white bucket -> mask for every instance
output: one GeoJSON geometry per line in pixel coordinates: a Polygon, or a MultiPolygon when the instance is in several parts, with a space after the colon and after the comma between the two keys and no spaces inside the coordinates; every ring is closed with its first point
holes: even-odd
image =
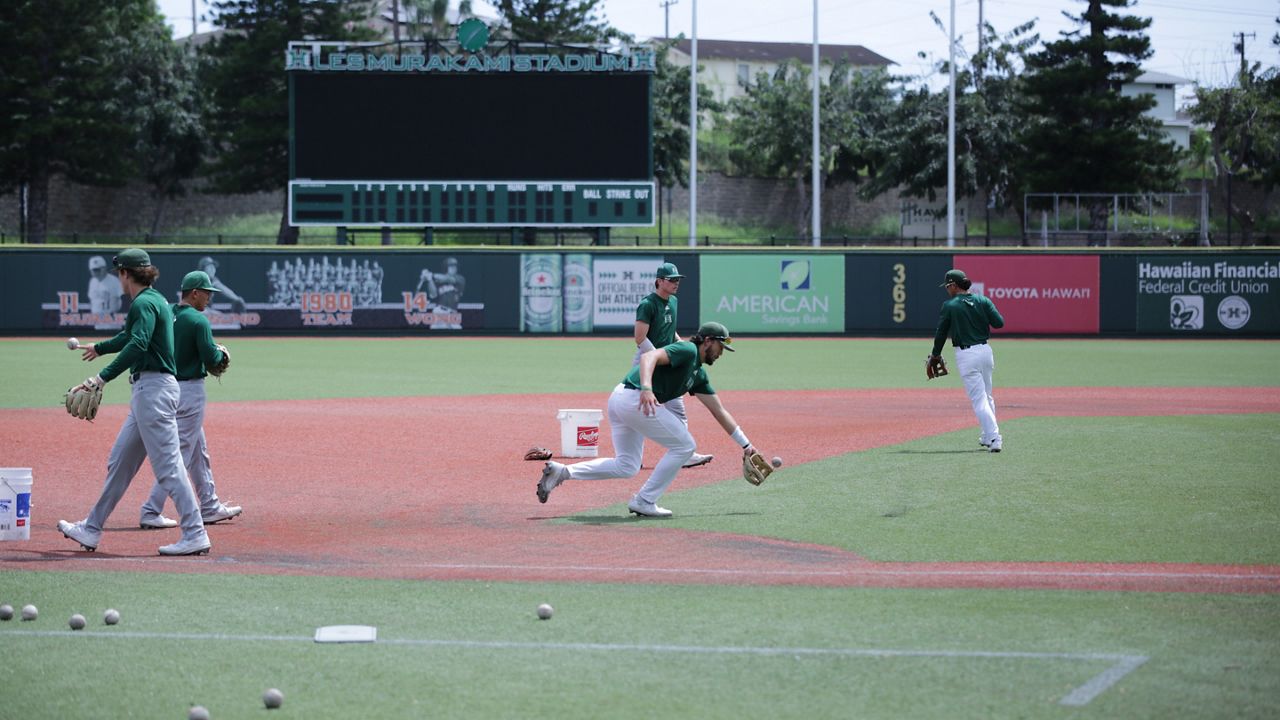
{"type": "Polygon", "coordinates": [[[0,468],[0,541],[25,541],[30,539],[30,496],[33,482],[31,468],[0,468]]]}
{"type": "Polygon", "coordinates": [[[598,457],[600,430],[600,422],[604,412],[598,409],[560,409],[556,417],[561,423],[562,457],[598,457]]]}

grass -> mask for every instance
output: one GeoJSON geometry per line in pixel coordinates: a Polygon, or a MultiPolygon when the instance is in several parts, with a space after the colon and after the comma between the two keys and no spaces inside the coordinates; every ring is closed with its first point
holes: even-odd
{"type": "MultiPolygon", "coordinates": [[[[262,717],[262,690],[278,686],[287,696],[279,717],[462,718],[1043,718],[1270,718],[1280,714],[1280,596],[1080,591],[882,589],[665,584],[434,582],[234,574],[231,557],[208,574],[63,571],[37,551],[0,571],[0,603],[38,605],[40,620],[0,622],[0,648],[6,658],[0,718],[130,717],[180,718],[191,704],[203,704],[219,719],[262,717]],[[380,641],[371,645],[319,645],[309,641],[316,627],[333,624],[374,624],[380,641]],[[1080,707],[1061,702],[1117,666],[1118,656],[1147,659],[1080,707]],[[122,610],[122,624],[106,628],[99,619],[107,606],[122,610]],[[75,611],[90,619],[86,631],[68,631],[65,620],[75,611]],[[538,622],[533,609],[543,601],[557,607],[554,619],[538,622]]],[[[977,450],[975,428],[793,466],[747,494],[740,480],[672,491],[667,504],[681,511],[662,528],[738,533],[829,545],[881,561],[1056,561],[1280,564],[1280,488],[1273,480],[1280,445],[1280,414],[1158,417],[1021,417],[1002,421],[1007,451],[997,456],[977,450]]],[[[629,363],[617,339],[235,339],[238,370],[210,390],[212,401],[427,394],[607,392],[629,363]]],[[[1168,394],[1190,386],[1274,387],[1272,341],[999,340],[997,387],[1075,386],[1146,387],[1168,394]]],[[[925,388],[919,365],[928,339],[741,339],[737,353],[713,371],[719,389],[925,388]]],[[[53,338],[0,340],[0,362],[11,372],[0,393],[0,409],[46,406],[91,368],[53,338]]],[[[610,505],[561,520],[608,534],[620,508],[610,505]]],[[[107,398],[122,403],[128,393],[112,385],[107,398]]]]}
{"type": "Polygon", "coordinates": [[[333,578],[6,571],[0,578],[0,597],[40,605],[39,621],[0,625],[0,639],[7,656],[5,718],[115,717],[178,718],[190,704],[204,704],[218,720],[261,717],[263,689],[276,686],[286,693],[280,717],[650,718],[656,715],[692,718],[1051,718],[1270,717],[1279,710],[1280,665],[1274,638],[1280,607],[1272,597],[1027,591],[909,590],[413,582],[333,578]],[[1114,659],[1078,657],[1102,653],[1150,658],[1083,708],[1064,708],[1060,700],[1116,664],[1114,659]],[[320,645],[309,641],[316,627],[328,624],[372,624],[379,629],[375,645],[320,645]],[[124,609],[120,625],[104,627],[99,618],[107,604],[124,609]],[[88,629],[72,634],[64,621],[74,611],[90,618],[88,629]],[[557,607],[551,621],[537,621],[533,608],[545,600],[557,607]],[[69,670],[68,657],[83,659],[69,670]]]}
{"type": "MultiPolygon", "coordinates": [[[[326,339],[290,338],[224,338],[236,359],[236,368],[223,383],[209,386],[212,401],[265,399],[582,392],[606,393],[629,369],[630,356],[622,347],[622,338],[416,338],[393,341],[350,338],[326,339]],[[510,373],[513,360],[537,371],[510,373]]],[[[997,340],[997,387],[1036,387],[1048,380],[1060,386],[1167,387],[1185,386],[1277,386],[1280,378],[1270,371],[1277,348],[1276,341],[1156,340],[997,340]]],[[[717,389],[921,388],[940,391],[954,386],[924,385],[922,363],[932,339],[816,339],[742,338],[735,345],[739,350],[712,373],[717,389]]],[[[88,365],[63,347],[63,338],[0,339],[0,363],[8,369],[8,380],[0,390],[0,407],[43,407],[61,402],[61,387],[72,385],[105,366],[105,359],[88,365]]],[[[106,403],[127,403],[128,390],[113,382],[106,391],[106,403]]],[[[81,337],[86,344],[101,337],[81,337]]]]}

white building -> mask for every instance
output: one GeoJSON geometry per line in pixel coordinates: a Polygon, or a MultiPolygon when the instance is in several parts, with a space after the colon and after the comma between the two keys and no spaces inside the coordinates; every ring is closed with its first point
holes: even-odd
{"type": "Polygon", "coordinates": [[[1190,141],[1191,120],[1177,112],[1177,86],[1191,83],[1189,79],[1152,71],[1147,71],[1138,76],[1134,82],[1124,85],[1121,89],[1121,95],[1127,97],[1136,97],[1143,94],[1153,95],[1157,104],[1146,113],[1162,122],[1164,133],[1182,150],[1188,149],[1190,141]]]}

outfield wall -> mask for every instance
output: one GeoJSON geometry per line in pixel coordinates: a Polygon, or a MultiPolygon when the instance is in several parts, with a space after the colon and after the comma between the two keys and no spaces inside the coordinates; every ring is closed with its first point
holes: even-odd
{"type": "MultiPolygon", "coordinates": [[[[235,249],[217,248],[150,248],[153,261],[162,271],[156,288],[176,301],[181,277],[195,268],[210,271],[221,289],[207,315],[218,333],[271,334],[543,334],[630,333],[638,300],[652,290],[657,265],[674,261],[686,276],[680,291],[680,330],[688,334],[700,320],[717,319],[740,334],[909,335],[932,334],[945,292],[938,286],[946,270],[959,266],[974,280],[974,290],[992,298],[1006,319],[1005,334],[1054,336],[1271,337],[1280,335],[1280,252],[1270,250],[978,251],[821,249],[779,252],[774,249],[673,250],[557,248],[533,252],[517,249],[299,248],[235,249]]],[[[128,308],[109,272],[92,268],[110,265],[114,249],[24,246],[0,249],[0,334],[100,335],[118,332],[128,308]]]]}

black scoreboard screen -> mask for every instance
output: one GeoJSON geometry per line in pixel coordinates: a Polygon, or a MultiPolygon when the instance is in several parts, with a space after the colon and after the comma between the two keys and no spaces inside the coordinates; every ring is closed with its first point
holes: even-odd
{"type": "Polygon", "coordinates": [[[651,73],[416,73],[291,71],[290,80],[290,217],[294,225],[648,225],[653,223],[653,189],[651,73]]]}

